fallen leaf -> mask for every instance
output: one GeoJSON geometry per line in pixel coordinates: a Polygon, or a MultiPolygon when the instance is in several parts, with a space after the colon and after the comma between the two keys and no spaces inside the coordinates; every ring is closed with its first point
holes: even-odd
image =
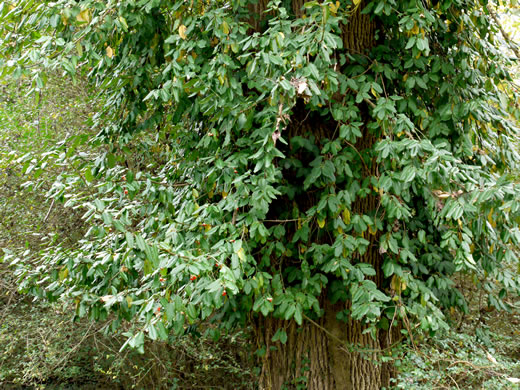
{"type": "Polygon", "coordinates": [[[486,356],[488,360],[494,364],[498,364],[497,360],[488,352],[486,352],[486,356]]]}

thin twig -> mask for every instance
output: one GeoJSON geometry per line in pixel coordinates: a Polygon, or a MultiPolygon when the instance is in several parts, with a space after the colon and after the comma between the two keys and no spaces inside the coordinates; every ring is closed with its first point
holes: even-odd
{"type": "Polygon", "coordinates": [[[55,203],[55,198],[53,198],[51,204],[47,213],[43,220],[43,223],[47,223],[46,222],[49,217],[53,207],[55,203]]]}
{"type": "Polygon", "coordinates": [[[296,222],[300,219],[286,219],[282,220],[276,219],[269,219],[261,221],[264,222],[279,223],[296,222]]]}

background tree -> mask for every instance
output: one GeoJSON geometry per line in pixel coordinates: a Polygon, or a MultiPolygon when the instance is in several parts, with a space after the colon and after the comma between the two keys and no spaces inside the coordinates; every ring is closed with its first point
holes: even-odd
{"type": "MultiPolygon", "coordinates": [[[[487,285],[489,305],[507,309],[502,299],[511,290],[518,291],[518,278],[504,267],[518,261],[513,245],[518,245],[518,189],[512,173],[517,170],[515,103],[511,98],[507,62],[498,51],[498,29],[493,26],[485,1],[331,1],[183,2],[153,0],[110,2],[93,1],[38,3],[29,0],[2,6],[4,71],[31,76],[30,62],[64,70],[71,75],[83,71],[105,97],[106,105],[91,125],[100,131],[92,144],[105,144],[96,160],[79,163],[80,179],[97,187],[96,197],[80,191],[71,177],[56,183],[48,194],[84,211],[92,227],[72,251],[56,244],[34,259],[16,259],[22,287],[37,295],[76,301],[76,315],[102,319],[114,312],[113,330],[124,321],[133,321],[136,331],[129,333],[128,345],[142,349],[144,337],[167,339],[168,331],[182,333],[202,319],[215,321],[222,329],[253,323],[263,364],[260,379],[261,388],[373,389],[388,385],[392,367],[381,363],[401,334],[411,338],[416,328],[432,332],[448,326],[440,309],[465,308],[465,300],[449,278],[456,272],[492,275],[504,288],[497,294],[487,285]]],[[[74,144],[61,146],[70,160],[82,159],[74,144]]],[[[33,74],[35,89],[43,77],[33,74]]]]}

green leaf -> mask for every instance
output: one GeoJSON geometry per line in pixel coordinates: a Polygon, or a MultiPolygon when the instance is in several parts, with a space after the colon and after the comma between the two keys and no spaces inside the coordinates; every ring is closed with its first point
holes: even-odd
{"type": "Polygon", "coordinates": [[[117,160],[115,156],[116,155],[111,154],[107,154],[106,159],[108,168],[114,168],[116,164],[117,160]]]}
{"type": "Polygon", "coordinates": [[[126,231],[125,236],[128,248],[131,249],[133,249],[135,247],[134,244],[134,237],[132,233],[126,231]]]}
{"type": "Polygon", "coordinates": [[[90,183],[94,181],[94,176],[90,168],[86,168],[84,172],[85,180],[90,183]]]}
{"type": "Polygon", "coordinates": [[[157,330],[157,334],[158,334],[161,340],[166,341],[168,340],[168,333],[163,323],[163,322],[160,321],[155,324],[155,329],[157,330]]]}
{"type": "Polygon", "coordinates": [[[285,344],[287,341],[288,336],[287,335],[286,331],[283,329],[278,329],[274,336],[272,337],[272,341],[274,342],[279,341],[283,344],[285,344]]]}
{"type": "Polygon", "coordinates": [[[301,305],[299,305],[297,304],[295,308],[294,315],[294,320],[295,320],[297,324],[301,326],[303,322],[303,316],[302,309],[301,305]]]}

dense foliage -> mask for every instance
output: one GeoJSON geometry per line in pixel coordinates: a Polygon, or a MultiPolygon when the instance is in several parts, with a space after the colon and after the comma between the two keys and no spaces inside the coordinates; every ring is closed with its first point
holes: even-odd
{"type": "MultiPolygon", "coordinates": [[[[67,301],[50,303],[44,301],[34,302],[32,297],[17,293],[17,281],[8,265],[0,262],[0,388],[23,388],[54,389],[71,388],[94,389],[166,389],[208,386],[218,388],[224,381],[233,389],[252,389],[251,351],[246,332],[238,330],[217,340],[204,332],[192,332],[198,337],[170,336],[167,342],[158,340],[145,342],[145,354],[131,351],[118,352],[128,337],[121,335],[129,325],[120,327],[117,333],[106,332],[107,322],[92,322],[87,319],[72,321],[73,303],[67,301]]],[[[22,173],[23,165],[16,162],[17,158],[26,154],[38,155],[73,133],[89,131],[81,124],[95,109],[93,92],[80,79],[72,88],[69,80],[51,72],[37,100],[26,93],[30,88],[30,80],[5,77],[0,80],[0,173],[0,248],[22,253],[36,252],[52,243],[59,242],[64,246],[73,245],[85,232],[80,213],[56,201],[45,202],[45,195],[58,175],[70,170],[69,175],[74,172],[75,166],[53,164],[54,158],[49,159],[45,170],[38,173],[36,190],[24,184],[28,177],[22,173]]]]}
{"type": "MultiPolygon", "coordinates": [[[[270,1],[267,16],[255,21],[243,0],[229,2],[134,0],[99,2],[94,0],[45,2],[26,0],[1,4],[1,70],[19,77],[31,77],[36,92],[46,79],[32,64],[74,75],[85,75],[104,98],[105,106],[90,122],[98,136],[74,135],[36,159],[31,154],[17,159],[28,174],[44,169],[48,158],[76,167],[76,172],[61,175],[46,195],[83,211],[91,229],[72,249],[55,242],[37,256],[9,254],[18,268],[22,288],[40,296],[75,300],[77,316],[103,320],[113,313],[113,328],[127,319],[137,325],[129,335],[129,346],[142,348],[145,337],[167,339],[170,329],[182,334],[199,320],[209,318],[229,327],[247,322],[253,314],[303,321],[321,316],[324,294],[331,302],[350,300],[351,306],[337,314],[338,320],[351,318],[369,323],[373,332],[400,321],[432,331],[448,327],[440,308],[465,308],[465,301],[450,278],[456,271],[470,275],[487,290],[489,305],[507,309],[503,299],[510,291],[518,292],[519,278],[505,266],[519,262],[513,247],[520,243],[517,171],[518,108],[512,98],[507,60],[499,53],[500,37],[484,1],[312,1],[296,13],[287,1],[270,1]],[[377,21],[371,52],[348,51],[341,30],[360,9],[377,21]],[[374,244],[384,263],[377,270],[363,259],[374,244]],[[97,155],[80,152],[86,141],[99,148],[97,155]],[[364,200],[377,199],[375,208],[362,208],[364,200]],[[381,286],[373,282],[377,274],[385,279],[381,286]]],[[[281,330],[275,337],[283,342],[286,335],[281,330]]]]}

